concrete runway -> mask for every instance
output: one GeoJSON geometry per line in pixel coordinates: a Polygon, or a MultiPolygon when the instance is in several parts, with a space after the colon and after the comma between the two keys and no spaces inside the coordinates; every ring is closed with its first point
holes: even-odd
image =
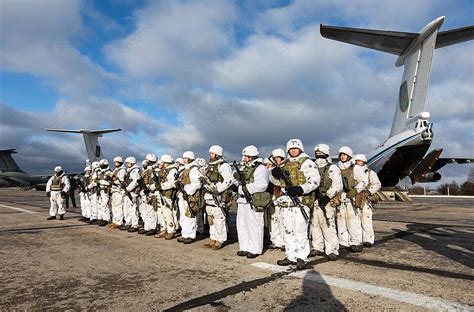
{"type": "Polygon", "coordinates": [[[0,278],[0,310],[163,310],[176,311],[189,309],[218,311],[237,310],[306,310],[351,311],[372,310],[474,310],[474,199],[417,199],[412,203],[385,203],[376,205],[375,217],[376,245],[357,254],[344,252],[336,262],[329,262],[323,257],[311,258],[312,269],[301,271],[276,266],[276,261],[285,257],[282,251],[269,250],[255,259],[237,257],[238,244],[235,240],[235,228],[231,228],[232,241],[218,252],[202,248],[203,240],[190,245],[85,224],[78,221],[79,209],[69,209],[64,221],[47,221],[49,202],[44,192],[30,191],[19,191],[9,188],[0,190],[0,278]]]}

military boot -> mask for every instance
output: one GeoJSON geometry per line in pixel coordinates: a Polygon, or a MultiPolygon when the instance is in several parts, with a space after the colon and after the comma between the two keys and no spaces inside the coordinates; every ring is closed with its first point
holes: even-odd
{"type": "Polygon", "coordinates": [[[153,237],[157,238],[163,238],[167,235],[167,231],[162,231],[153,237]]]}
{"type": "Polygon", "coordinates": [[[210,248],[217,242],[214,240],[210,239],[207,243],[202,246],[206,248],[210,248]]]}
{"type": "Polygon", "coordinates": [[[48,220],[55,220],[56,218],[56,216],[51,216],[46,219],[48,220]]]}
{"type": "Polygon", "coordinates": [[[139,231],[138,230],[138,228],[136,227],[132,227],[127,231],[131,233],[139,231]]]}
{"type": "Polygon", "coordinates": [[[368,248],[370,248],[374,245],[372,243],[368,242],[364,242],[364,246],[368,248]]]}
{"type": "Polygon", "coordinates": [[[190,244],[196,241],[194,240],[196,239],[189,238],[185,238],[183,242],[185,244],[190,244]]]}
{"type": "Polygon", "coordinates": [[[177,242],[184,243],[185,239],[185,238],[181,236],[182,237],[179,237],[177,238],[177,242]]]}
{"type": "Polygon", "coordinates": [[[355,253],[360,252],[362,252],[363,248],[362,245],[351,245],[350,248],[351,251],[355,253]]]}
{"type": "Polygon", "coordinates": [[[108,224],[108,222],[104,220],[101,220],[98,224],[98,226],[103,227],[103,226],[107,226],[108,224]]]}
{"type": "Polygon", "coordinates": [[[307,267],[307,263],[303,260],[299,258],[297,258],[297,269],[300,270],[305,270],[307,267]]]}
{"type": "Polygon", "coordinates": [[[237,255],[242,257],[247,256],[248,252],[246,251],[239,251],[238,250],[237,255]]]}
{"type": "Polygon", "coordinates": [[[332,253],[327,256],[327,257],[329,261],[336,261],[337,259],[337,255],[333,253],[332,253]]]}
{"type": "Polygon", "coordinates": [[[59,220],[64,220],[64,214],[60,214],[59,216],[59,220]]]}
{"type": "Polygon", "coordinates": [[[211,249],[214,250],[218,250],[222,248],[223,244],[222,242],[216,241],[215,241],[214,245],[211,246],[211,249]]]}
{"type": "Polygon", "coordinates": [[[277,261],[277,265],[284,266],[292,265],[296,264],[295,262],[291,261],[287,258],[283,258],[285,259],[279,260],[277,261]]]}
{"type": "Polygon", "coordinates": [[[259,256],[258,254],[254,254],[249,252],[250,253],[247,253],[246,257],[251,259],[255,258],[259,256]]]}
{"type": "Polygon", "coordinates": [[[118,228],[122,231],[127,231],[131,228],[130,227],[129,225],[125,225],[125,224],[121,226],[118,228]]]}
{"type": "Polygon", "coordinates": [[[145,234],[147,232],[144,228],[140,228],[138,231],[138,234],[145,234]]]}
{"type": "Polygon", "coordinates": [[[167,233],[165,237],[166,240],[170,240],[176,237],[175,233],[167,233]]]}
{"type": "Polygon", "coordinates": [[[154,236],[156,234],[156,230],[154,229],[148,231],[144,234],[147,236],[154,236]]]}
{"type": "Polygon", "coordinates": [[[319,251],[315,249],[311,249],[310,254],[309,252],[309,257],[322,256],[324,255],[324,252],[319,251]]]}

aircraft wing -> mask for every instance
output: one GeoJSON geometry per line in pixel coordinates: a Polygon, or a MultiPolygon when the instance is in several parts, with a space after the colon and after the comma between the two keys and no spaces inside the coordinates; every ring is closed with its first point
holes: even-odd
{"type": "MultiPolygon", "coordinates": [[[[320,32],[323,37],[356,45],[364,47],[397,55],[401,55],[419,35],[418,33],[390,31],[380,30],[329,26],[320,24],[320,32]]],[[[474,39],[474,26],[468,26],[460,28],[444,31],[438,33],[435,48],[441,48],[458,43],[474,39]]]]}
{"type": "Polygon", "coordinates": [[[16,178],[12,177],[9,177],[5,175],[0,174],[0,178],[16,186],[22,187],[26,187],[30,185],[30,183],[21,179],[16,178]]]}
{"type": "Polygon", "coordinates": [[[433,164],[431,169],[434,171],[436,171],[448,164],[454,164],[452,163],[463,164],[474,163],[474,159],[472,158],[440,158],[433,164]]]}

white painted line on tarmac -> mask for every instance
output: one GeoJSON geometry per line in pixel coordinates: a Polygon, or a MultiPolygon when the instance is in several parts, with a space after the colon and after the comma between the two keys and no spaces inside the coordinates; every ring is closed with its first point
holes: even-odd
{"type": "Polygon", "coordinates": [[[37,212],[21,208],[14,207],[2,204],[0,204],[0,208],[1,207],[12,209],[17,211],[33,214],[39,213],[37,212]]]}
{"type": "MultiPolygon", "coordinates": [[[[331,286],[363,293],[369,295],[373,295],[427,308],[443,311],[449,310],[450,311],[472,311],[474,307],[441,299],[398,290],[384,287],[376,286],[365,283],[342,278],[333,277],[328,275],[316,273],[309,271],[297,271],[299,272],[290,273],[288,276],[304,279],[331,286]]],[[[259,268],[279,272],[283,272],[288,270],[286,268],[268,263],[259,262],[251,265],[259,268]]]]}

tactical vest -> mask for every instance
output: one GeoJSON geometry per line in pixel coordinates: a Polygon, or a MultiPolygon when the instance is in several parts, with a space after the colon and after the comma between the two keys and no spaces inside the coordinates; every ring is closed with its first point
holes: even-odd
{"type": "Polygon", "coordinates": [[[319,175],[320,173],[320,178],[319,193],[321,197],[326,195],[327,194],[327,190],[331,187],[332,183],[332,180],[329,175],[329,168],[332,164],[328,164],[323,167],[322,168],[318,167],[319,175]]]}
{"type": "MultiPolygon", "coordinates": [[[[262,212],[272,204],[272,193],[268,192],[268,189],[262,192],[258,192],[251,194],[251,200],[253,205],[258,212],[262,212]]],[[[264,164],[259,163],[255,163],[251,166],[245,166],[242,172],[244,179],[246,184],[253,183],[254,181],[254,173],[257,168],[264,164]]]]}
{"type": "Polygon", "coordinates": [[[54,174],[53,179],[50,188],[51,191],[61,191],[63,188],[62,177],[59,177],[55,175],[54,174]]]}
{"type": "Polygon", "coordinates": [[[208,177],[211,182],[215,184],[216,183],[225,181],[224,180],[224,179],[220,173],[219,170],[219,165],[220,165],[225,162],[221,161],[216,161],[215,163],[209,164],[206,172],[206,176],[208,177]]]}
{"type": "MultiPolygon", "coordinates": [[[[125,178],[125,185],[130,185],[130,183],[134,180],[131,177],[132,172],[134,171],[138,171],[138,168],[134,168],[126,173],[125,178]]],[[[138,184],[131,192],[133,192],[137,194],[139,193],[141,188],[140,187],[138,184]]]]}
{"type": "Polygon", "coordinates": [[[184,170],[183,171],[180,176],[179,179],[183,184],[183,185],[187,185],[191,183],[190,174],[191,170],[197,166],[193,165],[188,168],[184,170]]]}
{"type": "MultiPolygon", "coordinates": [[[[176,169],[176,168],[171,166],[171,167],[162,168],[159,172],[158,174],[159,176],[160,182],[163,183],[168,181],[168,175],[172,169],[176,169]]],[[[161,194],[169,199],[173,199],[176,193],[175,188],[171,188],[171,189],[161,191],[161,194]]]]}
{"type": "Polygon", "coordinates": [[[145,185],[149,185],[153,184],[153,175],[154,177],[153,170],[151,168],[147,168],[146,170],[142,172],[142,178],[145,185]]]}
{"type": "Polygon", "coordinates": [[[115,182],[119,180],[119,173],[121,170],[125,170],[121,167],[117,168],[116,167],[112,173],[112,181],[115,182]]]}
{"type": "Polygon", "coordinates": [[[354,167],[353,165],[348,168],[344,169],[341,169],[341,173],[343,180],[343,188],[345,192],[347,192],[352,189],[357,185],[357,182],[354,177],[354,167]]]}
{"type": "MultiPolygon", "coordinates": [[[[283,164],[283,168],[288,174],[290,180],[293,186],[299,186],[304,184],[307,180],[304,174],[301,170],[301,167],[304,162],[310,158],[307,157],[303,157],[295,161],[284,160],[283,164]]],[[[315,200],[315,192],[308,193],[310,194],[301,195],[301,203],[311,208],[314,206],[315,200]]],[[[280,179],[280,184],[282,188],[286,186],[284,179],[280,179]]]]}

